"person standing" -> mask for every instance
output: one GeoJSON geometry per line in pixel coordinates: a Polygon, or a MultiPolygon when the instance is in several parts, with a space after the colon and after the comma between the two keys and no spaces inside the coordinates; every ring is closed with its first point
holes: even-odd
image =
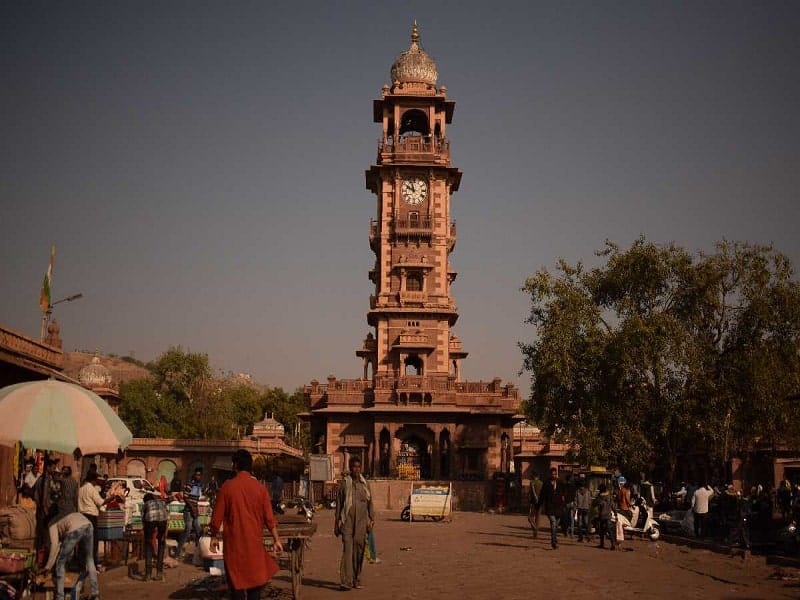
{"type": "Polygon", "coordinates": [[[349,459],[349,472],[344,477],[338,488],[334,531],[334,535],[342,538],[342,554],[340,562],[340,581],[341,589],[361,588],[360,579],[368,533],[374,526],[374,509],[369,485],[362,474],[362,464],[360,459],[354,456],[349,459]]]}
{"type": "Polygon", "coordinates": [[[616,532],[611,530],[611,519],[613,508],[613,499],[605,483],[601,484],[598,489],[599,493],[594,502],[598,512],[597,530],[600,538],[598,548],[605,548],[604,542],[607,535],[609,537],[610,545],[612,550],[616,550],[616,532]]]}
{"type": "Polygon", "coordinates": [[[147,581],[151,578],[153,562],[154,541],[157,548],[155,581],[162,581],[164,577],[164,558],[166,546],[165,541],[167,531],[168,511],[165,503],[159,495],[149,492],[144,496],[143,515],[142,513],[145,569],[143,580],[147,581]]]}
{"type": "Polygon", "coordinates": [[[78,489],[79,491],[78,481],[72,477],[72,468],[69,466],[64,466],[61,471],[60,486],[61,491],[56,504],[57,508],[57,512],[55,520],[72,513],[78,512],[78,489]]]}
{"type": "MultiPolygon", "coordinates": [[[[57,468],[59,460],[51,458],[44,458],[44,473],[37,479],[34,489],[34,500],[36,504],[36,535],[35,544],[37,549],[46,549],[49,543],[49,522],[55,511],[55,503],[58,495],[59,487],[56,478],[57,468]]],[[[44,561],[44,556],[37,556],[37,561],[40,566],[44,561]]]]}
{"type": "Polygon", "coordinates": [[[707,520],[709,509],[709,501],[714,495],[714,491],[707,483],[703,483],[695,492],[692,498],[692,505],[694,528],[694,533],[696,538],[704,538],[707,532],[707,520]]]}
{"type": "Polygon", "coordinates": [[[533,472],[530,484],[530,506],[528,520],[532,530],[533,538],[537,540],[538,536],[539,498],[543,484],[537,473],[533,472]]]}
{"type": "Polygon", "coordinates": [[[97,531],[97,525],[99,514],[99,510],[105,503],[96,484],[97,477],[97,473],[91,471],[87,473],[85,482],[78,491],[78,511],[88,519],[92,525],[93,533],[93,554],[96,566],[99,563],[97,531]]]}
{"type": "Polygon", "coordinates": [[[224,483],[218,492],[210,523],[211,536],[210,549],[213,554],[219,551],[219,533],[221,529],[224,536],[224,563],[232,600],[259,600],[262,589],[279,569],[266,550],[263,540],[263,531],[266,526],[273,538],[273,552],[278,553],[283,551],[277,528],[277,523],[272,510],[269,491],[251,475],[252,465],[252,456],[247,450],[239,449],[232,455],[232,465],[236,476],[224,483]]]}
{"type": "Polygon", "coordinates": [[[585,537],[589,542],[589,513],[591,505],[591,495],[586,484],[585,475],[579,476],[579,482],[574,501],[577,514],[577,527],[578,541],[582,542],[585,537]]]}
{"type": "Polygon", "coordinates": [[[186,543],[191,533],[194,532],[195,538],[195,544],[199,543],[201,532],[199,521],[199,501],[203,492],[202,473],[201,469],[196,469],[192,477],[183,489],[182,498],[184,505],[183,515],[185,527],[178,542],[177,553],[177,557],[181,557],[186,543]]]}
{"type": "Polygon", "coordinates": [[[84,561],[90,585],[90,593],[89,600],[98,600],[99,596],[98,578],[92,551],[92,523],[77,511],[61,517],[53,522],[49,527],[50,547],[49,558],[44,568],[45,572],[55,567],[54,579],[56,588],[55,600],[64,600],[64,595],[66,562],[70,559],[76,547],[79,547],[79,554],[84,561]]]}
{"type": "Polygon", "coordinates": [[[558,479],[558,469],[554,467],[550,469],[550,479],[543,484],[539,500],[539,507],[543,509],[544,514],[548,516],[551,532],[551,546],[554,550],[558,548],[558,540],[557,538],[560,520],[564,515],[566,503],[566,491],[564,483],[558,479]]]}
{"type": "Polygon", "coordinates": [[[619,488],[618,492],[617,501],[618,512],[623,514],[628,520],[630,522],[633,516],[630,483],[624,477],[620,476],[618,479],[619,488]]]}

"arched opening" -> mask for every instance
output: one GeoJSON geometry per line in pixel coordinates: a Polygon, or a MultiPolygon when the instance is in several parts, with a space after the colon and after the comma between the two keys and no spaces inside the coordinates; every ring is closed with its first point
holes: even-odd
{"type": "Polygon", "coordinates": [[[159,462],[157,470],[157,480],[153,483],[157,485],[163,475],[168,485],[171,482],[177,470],[177,464],[171,460],[163,460],[159,462]]]}
{"type": "Polygon", "coordinates": [[[454,378],[457,382],[459,379],[458,360],[454,359],[451,362],[450,376],[454,378]]]}
{"type": "Polygon", "coordinates": [[[415,435],[411,435],[401,442],[400,452],[398,454],[398,475],[404,479],[430,479],[431,475],[431,463],[428,445],[424,440],[415,435]]]}
{"type": "Polygon", "coordinates": [[[367,375],[366,379],[371,380],[374,378],[375,369],[374,366],[374,362],[370,359],[367,364],[367,375]]]}
{"type": "Polygon", "coordinates": [[[126,470],[126,477],[133,477],[146,478],[146,467],[144,462],[138,459],[132,459],[127,463],[126,470]]]}
{"type": "Polygon", "coordinates": [[[379,475],[386,477],[390,474],[391,439],[389,431],[385,428],[383,428],[380,433],[379,438],[379,466],[378,471],[379,475]]]}
{"type": "Polygon", "coordinates": [[[421,359],[418,355],[414,354],[407,357],[404,364],[405,370],[404,374],[407,376],[419,376],[423,374],[423,364],[421,359]]]}
{"type": "Polygon", "coordinates": [[[427,117],[423,111],[417,109],[413,109],[405,112],[401,117],[399,134],[401,137],[406,135],[417,136],[429,136],[430,130],[427,117]]]}

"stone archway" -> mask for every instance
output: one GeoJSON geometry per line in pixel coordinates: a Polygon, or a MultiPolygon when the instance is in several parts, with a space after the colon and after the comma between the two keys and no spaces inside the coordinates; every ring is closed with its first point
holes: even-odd
{"type": "Polygon", "coordinates": [[[139,459],[132,459],[127,462],[126,468],[126,477],[133,477],[146,478],[146,472],[147,472],[145,463],[139,459]]]}
{"type": "Polygon", "coordinates": [[[398,474],[401,478],[432,479],[432,455],[435,436],[429,428],[423,425],[405,425],[398,430],[396,435],[400,442],[400,447],[397,457],[398,474]]]}

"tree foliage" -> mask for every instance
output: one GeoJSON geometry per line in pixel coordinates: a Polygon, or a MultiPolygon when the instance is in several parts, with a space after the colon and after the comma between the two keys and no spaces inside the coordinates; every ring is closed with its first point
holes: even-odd
{"type": "Polygon", "coordinates": [[[250,435],[256,422],[262,419],[266,412],[270,412],[285,426],[287,441],[300,448],[308,448],[302,435],[294,435],[298,421],[297,413],[306,408],[301,390],[290,396],[280,388],[264,389],[244,381],[228,378],[215,378],[206,354],[188,352],[178,346],[170,348],[147,366],[153,376],[149,378],[121,384],[120,416],[136,437],[174,437],[194,439],[236,439],[250,435]]]}
{"type": "Polygon", "coordinates": [[[797,417],[797,406],[786,398],[800,391],[798,344],[800,337],[800,291],[789,260],[771,247],[729,242],[718,243],[715,253],[693,255],[677,245],[656,245],[639,237],[627,251],[610,242],[597,254],[605,264],[593,269],[560,261],[554,274],[543,268],[527,280],[523,290],[531,296],[532,307],[528,322],[536,328],[533,342],[520,344],[526,370],[532,373],[532,390],[527,413],[547,434],[570,443],[577,458],[584,463],[611,464],[635,471],[658,462],[669,474],[679,454],[694,451],[708,452],[721,462],[758,444],[776,444],[795,434],[790,422],[797,417]]]}

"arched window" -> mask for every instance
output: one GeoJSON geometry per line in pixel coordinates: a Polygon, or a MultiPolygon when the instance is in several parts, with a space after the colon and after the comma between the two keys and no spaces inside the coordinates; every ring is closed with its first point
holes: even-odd
{"type": "Polygon", "coordinates": [[[410,135],[425,136],[429,135],[430,130],[427,118],[423,111],[417,109],[413,109],[407,111],[401,116],[399,136],[410,135]]]}

